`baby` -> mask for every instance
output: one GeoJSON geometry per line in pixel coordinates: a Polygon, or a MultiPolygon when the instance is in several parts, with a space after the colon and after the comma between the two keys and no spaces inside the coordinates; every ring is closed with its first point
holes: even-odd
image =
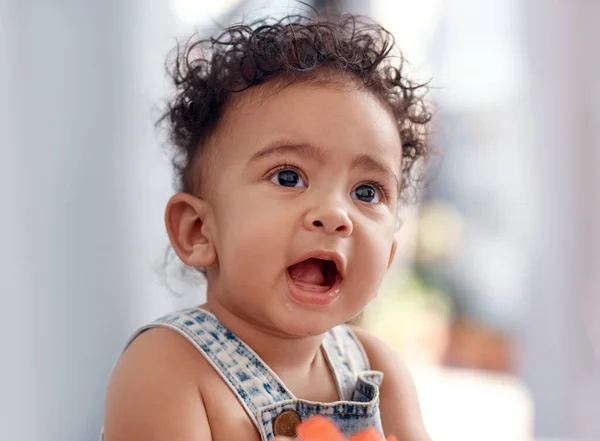
{"type": "Polygon", "coordinates": [[[385,29],[365,19],[349,15],[327,20],[297,16],[229,27],[215,39],[192,41],[179,50],[171,71],[176,90],[163,120],[169,126],[179,189],[166,206],[165,223],[172,247],[184,264],[202,271],[207,281],[207,301],[203,305],[168,315],[137,331],[114,370],[106,398],[104,441],[263,441],[294,436],[297,424],[313,415],[322,415],[333,421],[347,437],[369,427],[404,441],[430,441],[422,421],[414,386],[405,367],[387,346],[361,328],[345,325],[373,300],[395,253],[399,205],[419,178],[415,172],[429,155],[426,137],[430,114],[424,103],[425,88],[407,79],[401,56],[392,57],[393,38],[385,29]]]}

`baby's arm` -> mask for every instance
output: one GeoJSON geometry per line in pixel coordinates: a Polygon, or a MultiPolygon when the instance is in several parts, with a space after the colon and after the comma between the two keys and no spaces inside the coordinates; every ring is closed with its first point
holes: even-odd
{"type": "Polygon", "coordinates": [[[188,343],[171,331],[163,329],[151,329],[138,337],[123,354],[114,371],[109,385],[105,410],[105,441],[181,441],[196,440],[211,441],[211,434],[204,405],[195,380],[196,375],[190,367],[194,365],[194,358],[199,355],[188,343]]]}
{"type": "Polygon", "coordinates": [[[424,426],[415,386],[411,376],[406,367],[395,352],[387,345],[363,329],[352,326],[352,328],[363,345],[372,369],[384,372],[384,377],[380,391],[380,409],[385,436],[394,435],[400,441],[432,441],[424,426]]]}

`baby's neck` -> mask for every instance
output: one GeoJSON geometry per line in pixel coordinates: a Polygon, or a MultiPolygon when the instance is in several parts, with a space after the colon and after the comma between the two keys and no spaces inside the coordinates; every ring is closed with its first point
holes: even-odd
{"type": "Polygon", "coordinates": [[[217,301],[211,301],[210,296],[207,302],[199,307],[214,314],[221,323],[254,350],[265,363],[278,374],[283,372],[301,374],[308,374],[323,355],[320,351],[323,335],[303,337],[296,337],[278,334],[275,330],[269,328],[242,318],[222,305],[217,301]]]}

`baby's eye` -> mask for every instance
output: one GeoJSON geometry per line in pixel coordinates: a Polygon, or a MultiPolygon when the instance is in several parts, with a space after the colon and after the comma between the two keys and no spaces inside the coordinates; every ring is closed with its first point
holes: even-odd
{"type": "Polygon", "coordinates": [[[272,175],[271,180],[272,183],[285,187],[298,187],[302,188],[306,186],[299,173],[293,170],[289,169],[284,169],[277,171],[272,175]]]}
{"type": "Polygon", "coordinates": [[[362,184],[357,187],[352,191],[351,196],[354,199],[360,200],[360,201],[368,203],[376,203],[380,202],[379,190],[372,185],[362,184]]]}

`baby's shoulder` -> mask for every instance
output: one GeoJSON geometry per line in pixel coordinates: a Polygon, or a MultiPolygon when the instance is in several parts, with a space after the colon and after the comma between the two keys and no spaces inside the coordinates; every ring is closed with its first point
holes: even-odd
{"type": "Polygon", "coordinates": [[[360,344],[368,361],[371,370],[381,371],[385,376],[386,374],[396,376],[401,372],[403,377],[406,376],[405,372],[406,368],[397,351],[381,339],[369,331],[356,325],[346,325],[349,330],[355,337],[360,344]]]}
{"type": "Polygon", "coordinates": [[[141,370],[149,364],[156,367],[161,367],[175,372],[180,375],[186,373],[192,375],[197,370],[199,361],[204,359],[193,346],[188,343],[190,342],[179,333],[169,328],[157,326],[158,327],[151,327],[135,335],[128,344],[119,361],[120,364],[129,364],[141,370]]]}
{"type": "Polygon", "coordinates": [[[383,381],[380,388],[380,406],[382,422],[386,432],[397,435],[399,439],[431,441],[424,426],[414,382],[410,371],[397,352],[393,348],[371,333],[355,325],[350,327],[362,345],[369,360],[371,368],[383,374],[383,381]]]}
{"type": "Polygon", "coordinates": [[[198,391],[197,382],[201,374],[203,364],[198,355],[182,337],[171,330],[163,328],[151,328],[138,335],[128,346],[114,368],[108,388],[105,410],[105,439],[110,440],[133,439],[210,439],[210,432],[207,421],[205,405],[198,391]]]}
{"type": "Polygon", "coordinates": [[[376,336],[369,331],[356,325],[344,325],[347,330],[352,334],[364,352],[364,354],[370,364],[372,369],[377,369],[377,367],[373,366],[373,362],[378,365],[377,361],[383,357],[391,355],[393,352],[392,348],[376,336]]]}
{"type": "Polygon", "coordinates": [[[126,367],[128,371],[139,375],[150,370],[154,371],[154,375],[159,375],[166,381],[183,381],[187,384],[199,388],[215,375],[214,369],[206,359],[201,348],[203,342],[199,335],[211,337],[216,334],[208,321],[205,321],[206,315],[195,312],[195,309],[187,309],[170,313],[141,327],[132,335],[127,343],[115,370],[121,366],[126,367]]]}

